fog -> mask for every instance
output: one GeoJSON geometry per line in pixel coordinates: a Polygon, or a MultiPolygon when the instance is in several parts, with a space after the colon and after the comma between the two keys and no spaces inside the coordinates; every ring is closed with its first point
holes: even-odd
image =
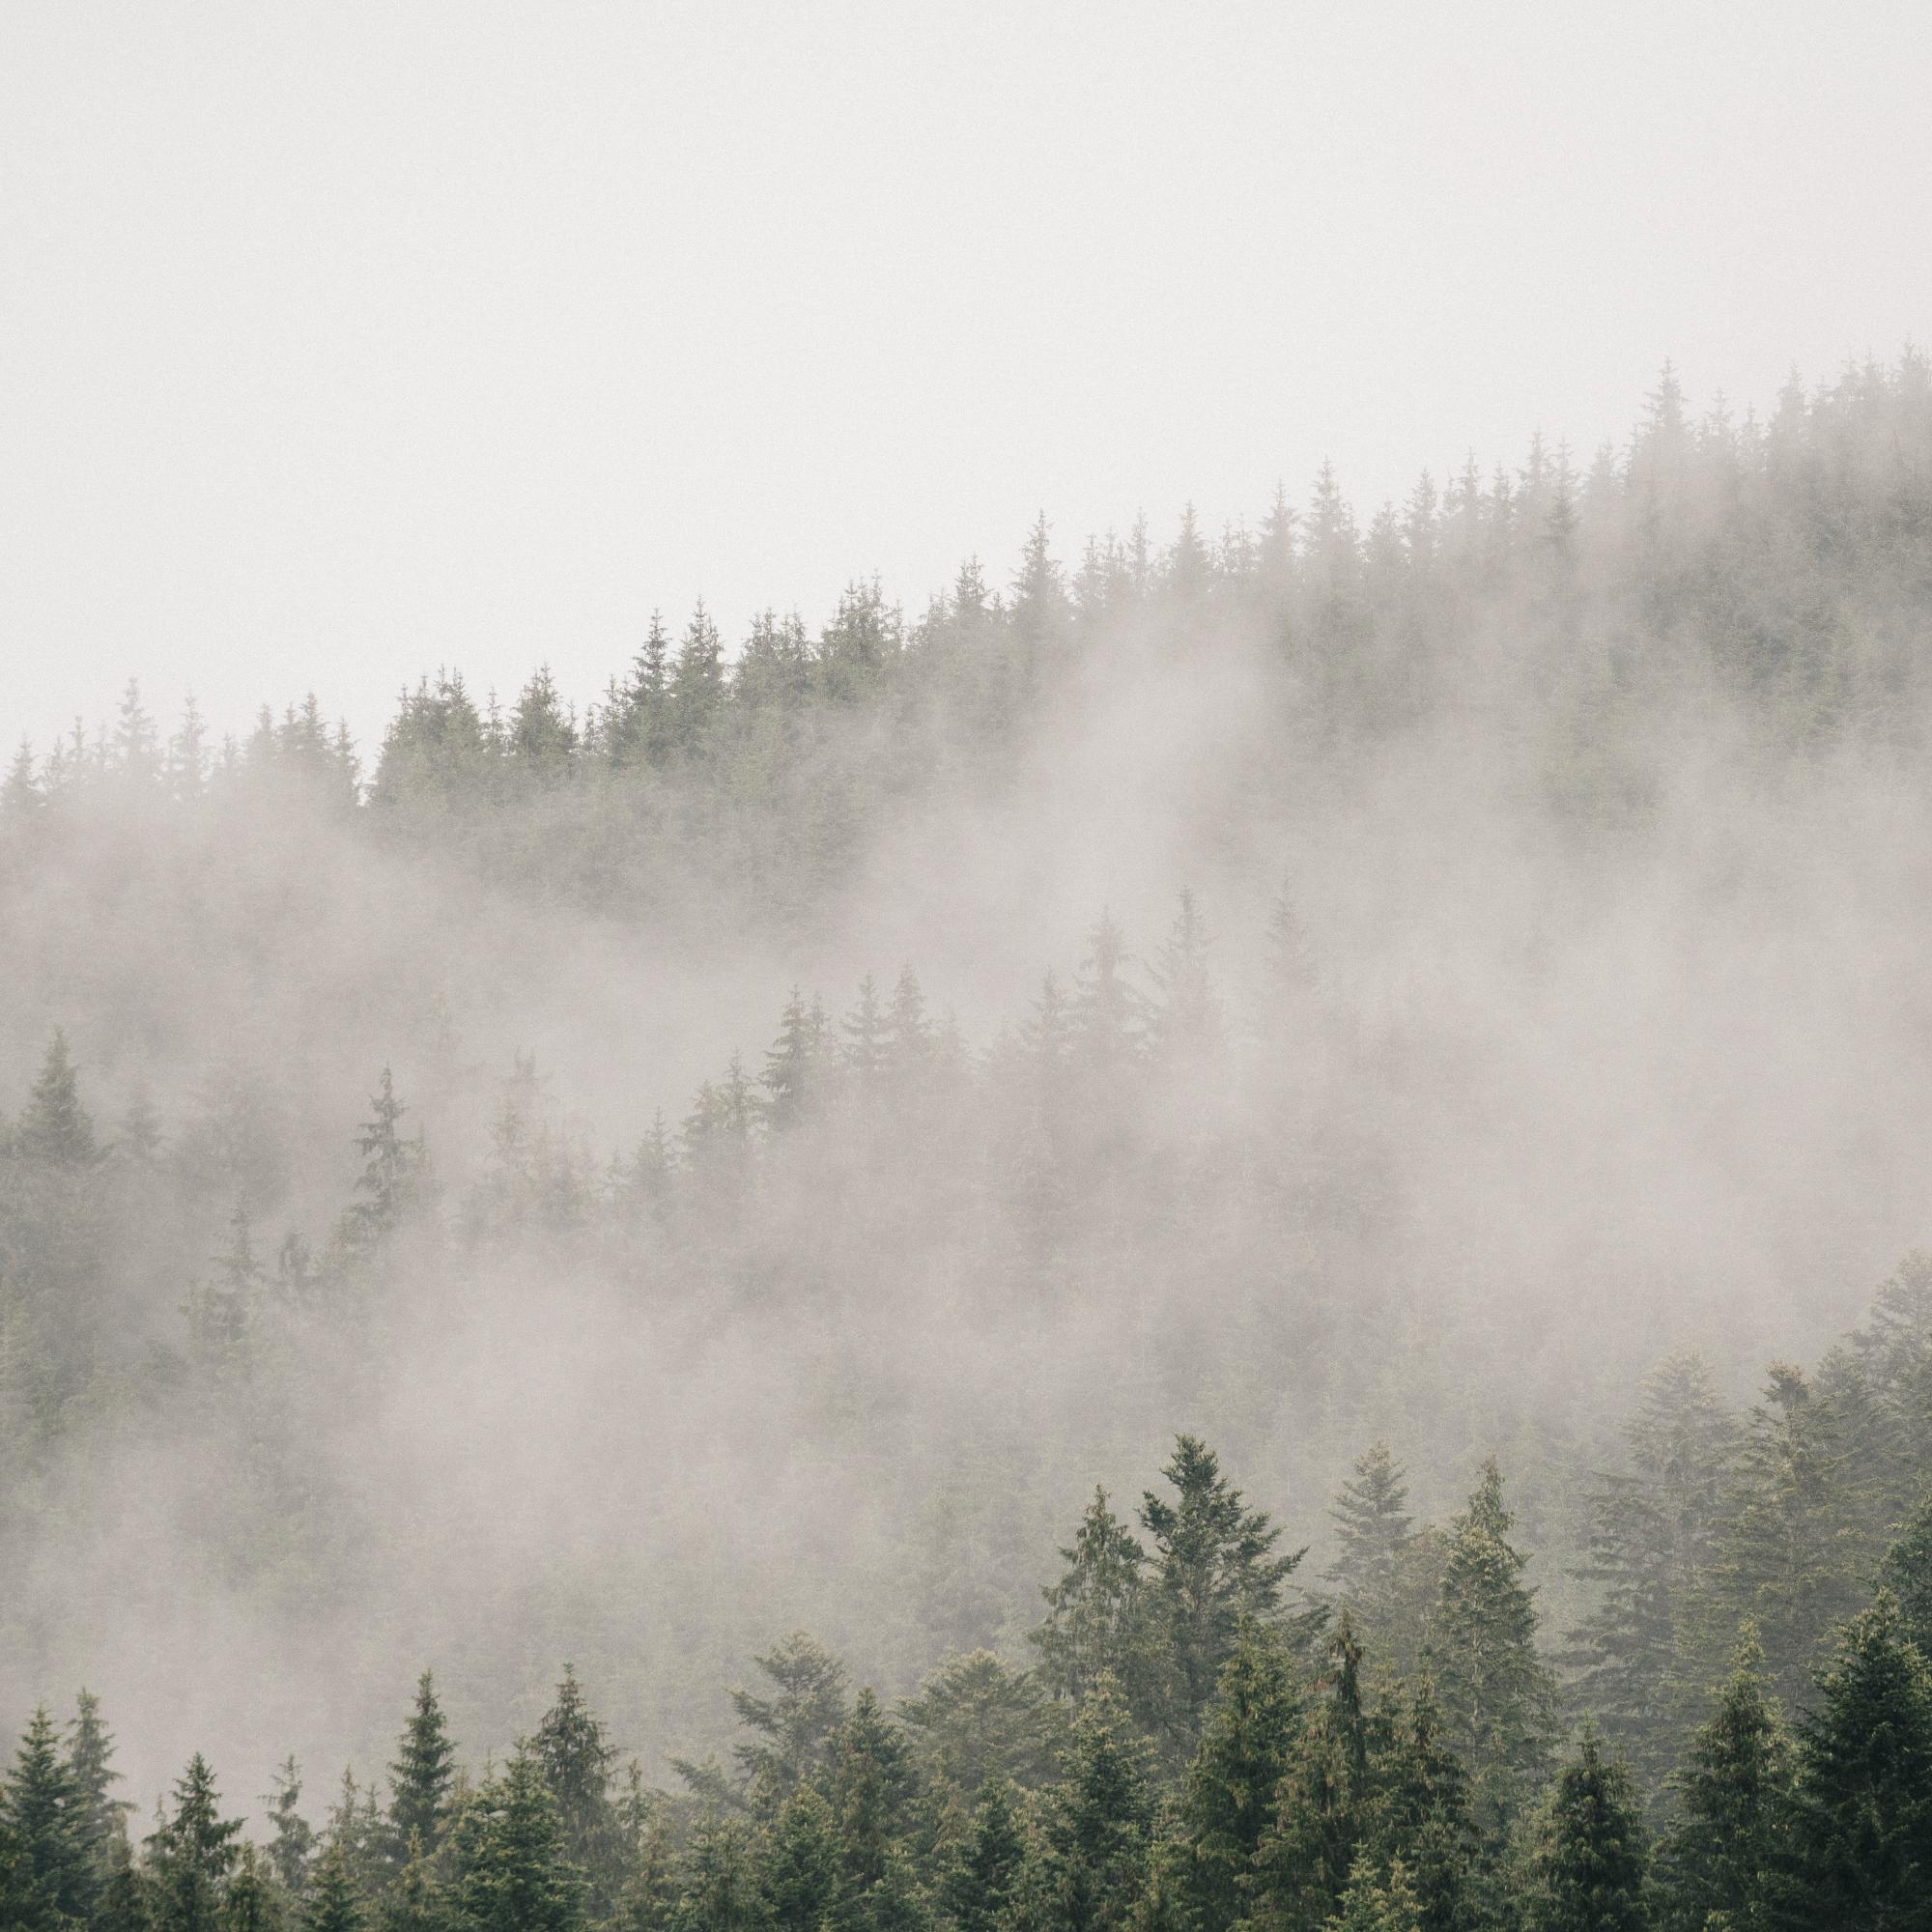
{"type": "Polygon", "coordinates": [[[1033,547],[1010,574],[971,567],[917,619],[860,590],[789,658],[753,638],[711,684],[688,640],[664,694],[621,661],[566,710],[536,679],[491,737],[432,675],[351,775],[296,703],[211,760],[128,705],[99,748],[23,753],[0,833],[5,1169],[0,1709],[100,1693],[143,1807],[195,1747],[242,1800],[293,1749],[314,1781],[383,1765],[417,1671],[433,1665],[471,1764],[531,1729],[566,1659],[651,1774],[725,1748],[749,1658],[788,1628],[809,1628],[890,1695],[977,1645],[1025,1663],[1044,1582],[1094,1483],[1137,1494],[1179,1429],[1201,1434],[1320,1568],[1333,1490],[1378,1436],[1406,1459],[1418,1516],[1453,1510],[1493,1454],[1508,1471],[1550,1640],[1588,1608],[1582,1494],[1659,1359],[1695,1346],[1741,1406],[1769,1360],[1822,1354],[1925,1227],[1932,1055],[1923,645],[1932,413],[1920,358],[1789,392],[1768,429],[1688,411],[1667,373],[1629,440],[1585,481],[1543,453],[1359,526],[1329,491],[1243,533],[1033,547]],[[55,1027],[70,1040],[99,1150],[52,1165],[33,1151],[34,1086],[55,1027]],[[832,1016],[795,1092],[766,1057],[794,986],[832,1016]],[[407,1111],[380,1185],[365,1126],[385,1067],[407,1111]],[[1111,1035],[1091,936],[1105,914],[1128,954],[1111,1035]],[[851,1017],[869,973],[883,1011],[876,1038],[851,1017]]]}

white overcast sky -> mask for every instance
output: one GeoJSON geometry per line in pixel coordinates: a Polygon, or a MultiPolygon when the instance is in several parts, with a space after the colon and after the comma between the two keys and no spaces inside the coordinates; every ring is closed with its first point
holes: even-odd
{"type": "Polygon", "coordinates": [[[401,682],[444,661],[509,694],[541,658],[581,699],[629,658],[653,604],[679,621],[701,592],[734,638],[766,602],[822,620],[846,578],[876,570],[914,611],[971,551],[1003,582],[1028,522],[1043,506],[1063,554],[1143,507],[1162,533],[1190,496],[1210,524],[1264,508],[1279,476],[1299,496],[1324,453],[1365,508],[1463,454],[1516,458],[1535,426],[1588,448],[1622,432],[1666,354],[1693,393],[1767,403],[1794,360],[1815,381],[1854,355],[1932,337],[1932,5],[175,5],[0,0],[0,734],[46,739],[71,713],[105,717],[131,673],[165,719],[190,687],[221,726],[312,689],[369,744],[401,682]]]}

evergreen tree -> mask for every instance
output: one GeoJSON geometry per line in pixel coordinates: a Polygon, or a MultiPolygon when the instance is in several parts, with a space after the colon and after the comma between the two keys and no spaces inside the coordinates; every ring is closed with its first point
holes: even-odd
{"type": "Polygon", "coordinates": [[[291,1754],[273,1773],[273,1790],[263,1798],[271,1833],[267,1858],[278,1882],[291,1897],[299,1898],[305,1889],[315,1839],[314,1830],[298,1810],[302,1785],[297,1759],[291,1754]]]}
{"type": "Polygon", "coordinates": [[[303,1932],[360,1932],[364,1921],[360,1902],[343,1844],[338,1839],[331,1842],[316,1863],[300,1916],[303,1932]]]}
{"type": "Polygon", "coordinates": [[[914,1767],[904,1740],[880,1711],[870,1688],[862,1690],[835,1741],[829,1772],[829,1793],[836,1822],[839,1852],[841,1909],[851,1914],[887,1875],[888,1853],[906,1828],[915,1788],[914,1767]]]}
{"type": "Polygon", "coordinates": [[[1027,1856],[1027,1844],[1010,1787],[1004,1777],[992,1776],[981,1785],[967,1836],[958,1844],[940,1880],[938,1902],[943,1919],[956,1932],[1004,1932],[1017,1898],[1027,1856]]]}
{"type": "Polygon", "coordinates": [[[1191,890],[1183,890],[1170,935],[1151,970],[1159,996],[1151,1017],[1150,1034],[1155,1053],[1169,1065],[1204,1075],[1224,1044],[1222,1010],[1208,968],[1209,942],[1206,926],[1191,890]]]}
{"type": "Polygon", "coordinates": [[[1153,1601],[1146,1583],[1146,1552],[1128,1528],[1112,1513],[1105,1491],[1097,1488],[1070,1545],[1060,1551],[1068,1569],[1058,1583],[1041,1590],[1048,1607],[1048,1618],[1031,1634],[1039,1654],[1039,1673],[1053,1695],[1078,1702],[1104,1677],[1110,1677],[1139,1711],[1148,1709],[1154,1690],[1153,1601]]]}
{"type": "Polygon", "coordinates": [[[55,1028],[26,1107],[14,1127],[13,1141],[15,1151],[23,1158],[56,1168],[74,1169],[91,1165],[99,1154],[92,1119],[79,1100],[77,1072],[64,1029],[55,1028]]]}
{"type": "Polygon", "coordinates": [[[562,1828],[541,1761],[531,1749],[521,1749],[498,1777],[480,1789],[463,1810],[452,1833],[455,1918],[462,1932],[576,1932],[582,1922],[581,1872],[566,1857],[562,1828]]]}
{"type": "Polygon", "coordinates": [[[388,1815],[392,1858],[399,1862],[407,1857],[412,1840],[418,1840],[425,1855],[433,1854],[440,1843],[453,1785],[456,1749],[435,1692],[432,1673],[425,1670],[418,1680],[414,1707],[399,1742],[398,1756],[389,1766],[391,1792],[388,1815]]]}
{"type": "Polygon", "coordinates": [[[1327,1577],[1338,1585],[1344,1603],[1372,1615],[1393,1599],[1401,1558],[1412,1535],[1412,1520],[1406,1512],[1406,1468],[1394,1460],[1387,1442],[1378,1440],[1354,1462],[1352,1478],[1345,1482],[1328,1513],[1339,1528],[1339,1549],[1327,1577]]]}
{"type": "Polygon", "coordinates": [[[1274,1819],[1277,1790],[1289,1770],[1300,1733],[1300,1702],[1287,1647],[1280,1630],[1250,1622],[1242,1625],[1220,1678],[1179,1796],[1178,1824],[1184,1855],[1179,1865],[1179,1889],[1200,1924],[1233,1925],[1239,1917],[1247,1884],[1274,1819]]]}
{"type": "Polygon", "coordinates": [[[672,1932],[758,1932],[765,1922],[764,1903],[759,1893],[750,1837],[741,1824],[711,1816],[695,1831],[679,1873],[678,1900],[671,1919],[672,1932]]]}
{"type": "Polygon", "coordinates": [[[1647,1861],[1647,1835],[1634,1783],[1623,1764],[1603,1758],[1595,1733],[1586,1730],[1577,1761],[1562,1769],[1552,1794],[1545,1837],[1538,1854],[1528,1918],[1532,1932],[1645,1932],[1650,1922],[1644,1900],[1647,1861]]]}
{"type": "Polygon", "coordinates": [[[0,1858],[8,1868],[0,1878],[0,1894],[23,1932],[48,1931],[84,1920],[98,1895],[99,1877],[89,1837],[87,1804],[59,1747],[58,1731],[43,1707],[35,1711],[17,1748],[11,1775],[0,1786],[0,1858]]]}
{"type": "Polygon", "coordinates": [[[1465,1512],[1455,1520],[1439,1595],[1432,1651],[1436,1682],[1452,1744],[1468,1763],[1485,1803],[1507,1815],[1540,1779],[1548,1762],[1548,1741],[1556,1704],[1553,1679],[1535,1649],[1537,1620],[1532,1592],[1520,1580],[1527,1560],[1507,1540],[1512,1519],[1504,1505],[1501,1475],[1492,1458],[1465,1512]]]}
{"type": "Polygon", "coordinates": [[[688,754],[697,753],[705,743],[724,696],[723,644],[719,632],[700,599],[682,640],[672,674],[670,696],[672,730],[675,743],[688,754]]]}
{"type": "Polygon", "coordinates": [[[1887,1553],[1880,1572],[1880,1581],[1896,1599],[1908,1635],[1922,1657],[1932,1660],[1932,1492],[1927,1492],[1904,1522],[1887,1553]]]}
{"type": "Polygon", "coordinates": [[[362,1123],[354,1142],[365,1164],[355,1185],[360,1198],[350,1210],[348,1224],[353,1243],[362,1248],[373,1247],[392,1232],[416,1200],[424,1162],[422,1142],[404,1140],[397,1125],[407,1109],[395,1096],[391,1068],[385,1065],[382,1073],[380,1090],[371,1102],[371,1119],[362,1123]]]}
{"type": "Polygon", "coordinates": [[[543,1718],[530,1744],[530,1755],[539,1768],[554,1805],[561,1832],[563,1856],[588,1881],[593,1911],[604,1910],[618,1880],[618,1835],[609,1789],[614,1752],[600,1722],[590,1711],[573,1670],[567,1663],[553,1705],[543,1718]]]}
{"type": "Polygon", "coordinates": [[[268,1872],[264,1869],[253,1843],[242,1843],[239,1863],[229,1885],[222,1910],[222,1932],[281,1932],[284,1920],[281,1896],[268,1872]]]}
{"type": "Polygon", "coordinates": [[[1390,1861],[1384,1873],[1378,1861],[1365,1855],[1356,1861],[1337,1916],[1331,1922],[1334,1932],[1422,1932],[1427,1922],[1406,1867],[1399,1857],[1390,1861]]]}
{"type": "Polygon", "coordinates": [[[1203,1711],[1234,1645],[1236,1629],[1245,1616],[1266,1621],[1280,1608],[1282,1586],[1304,1553],[1275,1554],[1281,1533],[1264,1512],[1246,1508],[1241,1494],[1220,1472],[1216,1455],[1195,1436],[1181,1435],[1162,1474],[1176,1492],[1173,1501],[1147,1492],[1140,1518],[1152,1542],[1152,1579],[1163,1680],[1164,1726],[1175,1745],[1190,1749],[1203,1711]]]}
{"type": "Polygon", "coordinates": [[[381,1932],[455,1932],[452,1908],[430,1854],[426,1851],[419,1833],[412,1832],[399,1874],[381,1900],[377,1920],[381,1932]]]}
{"type": "Polygon", "coordinates": [[[125,1818],[133,1805],[110,1795],[111,1786],[122,1780],[122,1774],[112,1767],[116,1743],[99,1716],[99,1699],[83,1688],[77,1694],[75,1718],[68,1725],[66,1763],[74,1786],[80,1832],[96,1874],[105,1877],[118,1842],[125,1837],[125,1818]]]}
{"type": "Polygon", "coordinates": [[[1061,1780],[1049,1793],[1034,1869],[1028,1874],[1028,1922],[1046,1932],[1112,1932],[1130,1923],[1147,1878],[1151,1838],[1152,1804],[1146,1747],[1135,1734],[1115,1684],[1104,1677],[1083,1703],[1065,1760],[1061,1780]]]}
{"type": "Polygon", "coordinates": [[[155,1878],[155,1932],[217,1932],[229,1880],[240,1855],[235,1841],[242,1826],[240,1819],[222,1819],[213,1772],[198,1752],[174,1787],[172,1808],[148,1841],[149,1863],[155,1878]]]}
{"type": "Polygon", "coordinates": [[[1860,1926],[1878,1932],[1932,1926],[1932,1672],[1907,1635],[1895,1599],[1882,1590],[1874,1604],[1847,1626],[1834,1666],[1820,1687],[1820,1707],[1801,1720],[1795,1799],[1789,1832],[1789,1868],[1780,1890],[1780,1922],[1794,1926],[1860,1926]]]}
{"type": "Polygon", "coordinates": [[[767,1052],[759,1082],[766,1094],[761,1104],[765,1120],[775,1132],[789,1128],[803,1118],[814,1084],[819,1049],[811,1020],[798,987],[794,986],[781,1016],[779,1035],[767,1052]]]}
{"type": "Polygon", "coordinates": [[[729,1693],[738,1718],[755,1733],[753,1740],[734,1747],[749,1802],[759,1815],[771,1816],[793,1792],[828,1763],[832,1742],[846,1720],[845,1671],[839,1661],[808,1634],[793,1631],[754,1662],[773,1688],[765,1697],[738,1688],[729,1693]]]}
{"type": "Polygon", "coordinates": [[[840,1891],[839,1841],[832,1809],[824,1798],[809,1786],[794,1790],[782,1803],[772,1825],[764,1857],[760,1889],[764,1906],[777,1932],[817,1932],[833,1921],[840,1891]]]}
{"type": "Polygon", "coordinates": [[[1708,1367],[1694,1354],[1679,1352],[1645,1378],[1637,1413],[1626,1430],[1629,1472],[1605,1480],[1593,1497],[1589,1558],[1580,1575],[1604,1588],[1600,1605],[1574,1634],[1570,1662],[1582,1665],[1577,1695],[1604,1719],[1609,1736],[1628,1751],[1640,1775],[1655,1789],[1682,1743],[1682,1726],[1669,1688],[1693,1591],[1716,1558],[1736,1449],[1736,1427],[1719,1402],[1708,1367]]]}
{"type": "Polygon", "coordinates": [[[1696,1932],[1714,1922],[1737,1932],[1767,1932],[1774,1923],[1775,1886],[1791,1790],[1791,1751],[1782,1721],[1764,1686],[1762,1649],[1748,1628],[1738,1645],[1732,1672],[1708,1721],[1691,1738],[1689,1763],[1679,1778],[1682,1816],[1660,1850],[1660,1864],[1667,1877],[1677,1921],[1696,1932]]]}

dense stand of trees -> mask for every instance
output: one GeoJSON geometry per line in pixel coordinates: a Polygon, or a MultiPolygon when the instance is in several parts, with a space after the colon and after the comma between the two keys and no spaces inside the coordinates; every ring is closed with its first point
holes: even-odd
{"type": "MultiPolygon", "coordinates": [[[[574,708],[545,670],[502,705],[444,671],[410,687],[372,759],[310,699],[215,746],[194,711],[164,733],[131,685],[113,724],[17,753],[0,785],[0,914],[10,937],[0,1172],[0,1681],[27,1724],[0,1804],[0,1923],[183,1926],[1355,1927],[1913,1925],[1930,1889],[1932,1264],[1909,1258],[1843,1346],[1739,1402],[1740,1361],[1674,1345],[1670,1295],[1627,1314],[1625,1250],[1506,1283],[1497,1232],[1548,1210],[1473,1185],[1499,1090],[1484,1056],[1549,1030],[1552,1069],[1507,1062],[1499,1078],[1586,1088],[1562,1000],[1485,1034],[1462,993],[1363,975],[1335,920],[1371,849],[1318,877],[1306,844],[1378,758],[1429,745],[1421,816],[1500,792],[1511,836],[1485,855],[1551,871],[1490,997],[1532,999],[1571,920],[1678,838],[1672,776],[1721,743],[1745,814],[1831,806],[1848,771],[1919,796],[1932,603],[1932,383],[1915,352],[1748,418],[1692,413],[1666,370],[1627,447],[1579,468],[1559,448],[1356,520],[1331,474],[1252,530],[1097,539],[1067,568],[1041,521],[997,591],[974,563],[916,620],[861,582],[821,630],[767,613],[729,658],[712,614],[660,623],[594,703],[574,708]],[[991,1023],[962,1025],[897,958],[828,998],[802,981],[734,1054],[711,1009],[696,1091],[601,1095],[596,1129],[491,998],[566,958],[844,958],[929,829],[996,822],[1025,842],[1097,738],[1156,764],[1155,800],[1123,799],[1122,838],[1164,835],[1140,863],[1140,929],[1094,904],[1082,941],[991,1023]],[[99,1705],[27,1718],[94,1650],[143,1705],[129,1748],[163,1752],[218,1688],[223,1769],[352,1743],[359,1764],[326,1818],[289,1757],[250,1818],[194,1757],[147,1829],[119,1801],[99,1705]],[[438,1658],[393,1762],[374,1756],[344,1658],[438,1658]],[[1139,1506],[1076,1502],[1178,1421],[1193,1427],[1139,1506]],[[708,1688],[790,1625],[729,1707],[708,1688]],[[1176,763],[1195,708],[1240,719],[1176,763]],[[582,1667],[539,1710],[534,1674],[566,1654],[582,1667]]],[[[1865,1175],[1925,1144],[1909,1090],[1811,1164],[1865,1175]]],[[[1682,952],[1766,916],[1723,853],[1708,917],[1665,928],[1682,952]]],[[[1823,1243],[1860,1255],[1892,1223],[1861,1200],[1823,1243]]],[[[578,1077],[628,1023],[595,1010],[578,1077]]]]}
{"type": "MultiPolygon", "coordinates": [[[[503,1760],[466,1761],[426,1671],[384,1777],[348,1772],[320,1830],[304,1814],[299,1764],[286,1759],[253,1819],[229,1814],[210,1763],[194,1754],[142,1834],[132,1828],[98,1700],[84,1691],[66,1725],[37,1708],[0,1789],[0,1921],[22,1932],[305,1928],[307,1932],[544,1932],[544,1928],[965,1928],[985,1932],[1128,1927],[1639,1932],[1644,1928],[1923,1925],[1932,1865],[1932,1490],[1924,1491],[1875,1569],[1847,1578],[1861,1606],[1829,1632],[1795,1702],[1785,1702],[1753,1616],[1737,1623],[1726,1674],[1700,1676],[1692,1644],[1665,1664],[1686,1724],[1650,1787],[1592,1717],[1577,1718],[1587,1676],[1562,1696],[1543,1654],[1496,1465],[1439,1537],[1435,1593],[1411,1611],[1419,1663],[1396,1671],[1391,1604],[1368,1579],[1416,1538],[1396,1531],[1404,1485],[1378,1444],[1341,1502],[1351,1530],[1338,1592],[1287,1602],[1300,1560],[1198,1439],[1183,1435],[1128,1525],[1099,1491],[1078,1527],[1023,1666],[983,1650],[950,1656],[893,1712],[812,1637],[794,1632],[755,1660],[760,1682],[730,1694],[743,1732],[729,1762],[680,1763],[677,1789],[650,1787],[567,1668],[549,1708],[503,1760]],[[1361,1514],[1371,1485],[1392,1507],[1361,1514]]],[[[1753,1607],[1775,1613],[1801,1585],[1786,1572],[1758,1583],[1753,1607]]],[[[1725,1575],[1692,1581],[1707,1606],[1732,1601],[1725,1575]]],[[[1737,1516],[1763,1501],[1740,1474],[1737,1516]]]]}

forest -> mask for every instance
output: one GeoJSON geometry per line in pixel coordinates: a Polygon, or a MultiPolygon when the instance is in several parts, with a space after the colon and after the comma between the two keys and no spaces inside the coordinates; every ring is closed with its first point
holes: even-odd
{"type": "Polygon", "coordinates": [[[1666,365],[1627,440],[1581,462],[1548,441],[1359,516],[1330,469],[1250,526],[1096,534],[1064,556],[1042,514],[997,582],[976,558],[916,616],[860,576],[827,620],[651,616],[601,693],[567,695],[542,666],[504,698],[417,666],[370,747],[307,696],[229,735],[128,685],[114,716],[14,755],[0,808],[0,1717],[21,1740],[0,1789],[0,1923],[27,1928],[796,1928],[814,1932],[1932,1926],[1932,993],[1931,366],[1912,349],[1750,411],[1692,407],[1666,365]]]}

